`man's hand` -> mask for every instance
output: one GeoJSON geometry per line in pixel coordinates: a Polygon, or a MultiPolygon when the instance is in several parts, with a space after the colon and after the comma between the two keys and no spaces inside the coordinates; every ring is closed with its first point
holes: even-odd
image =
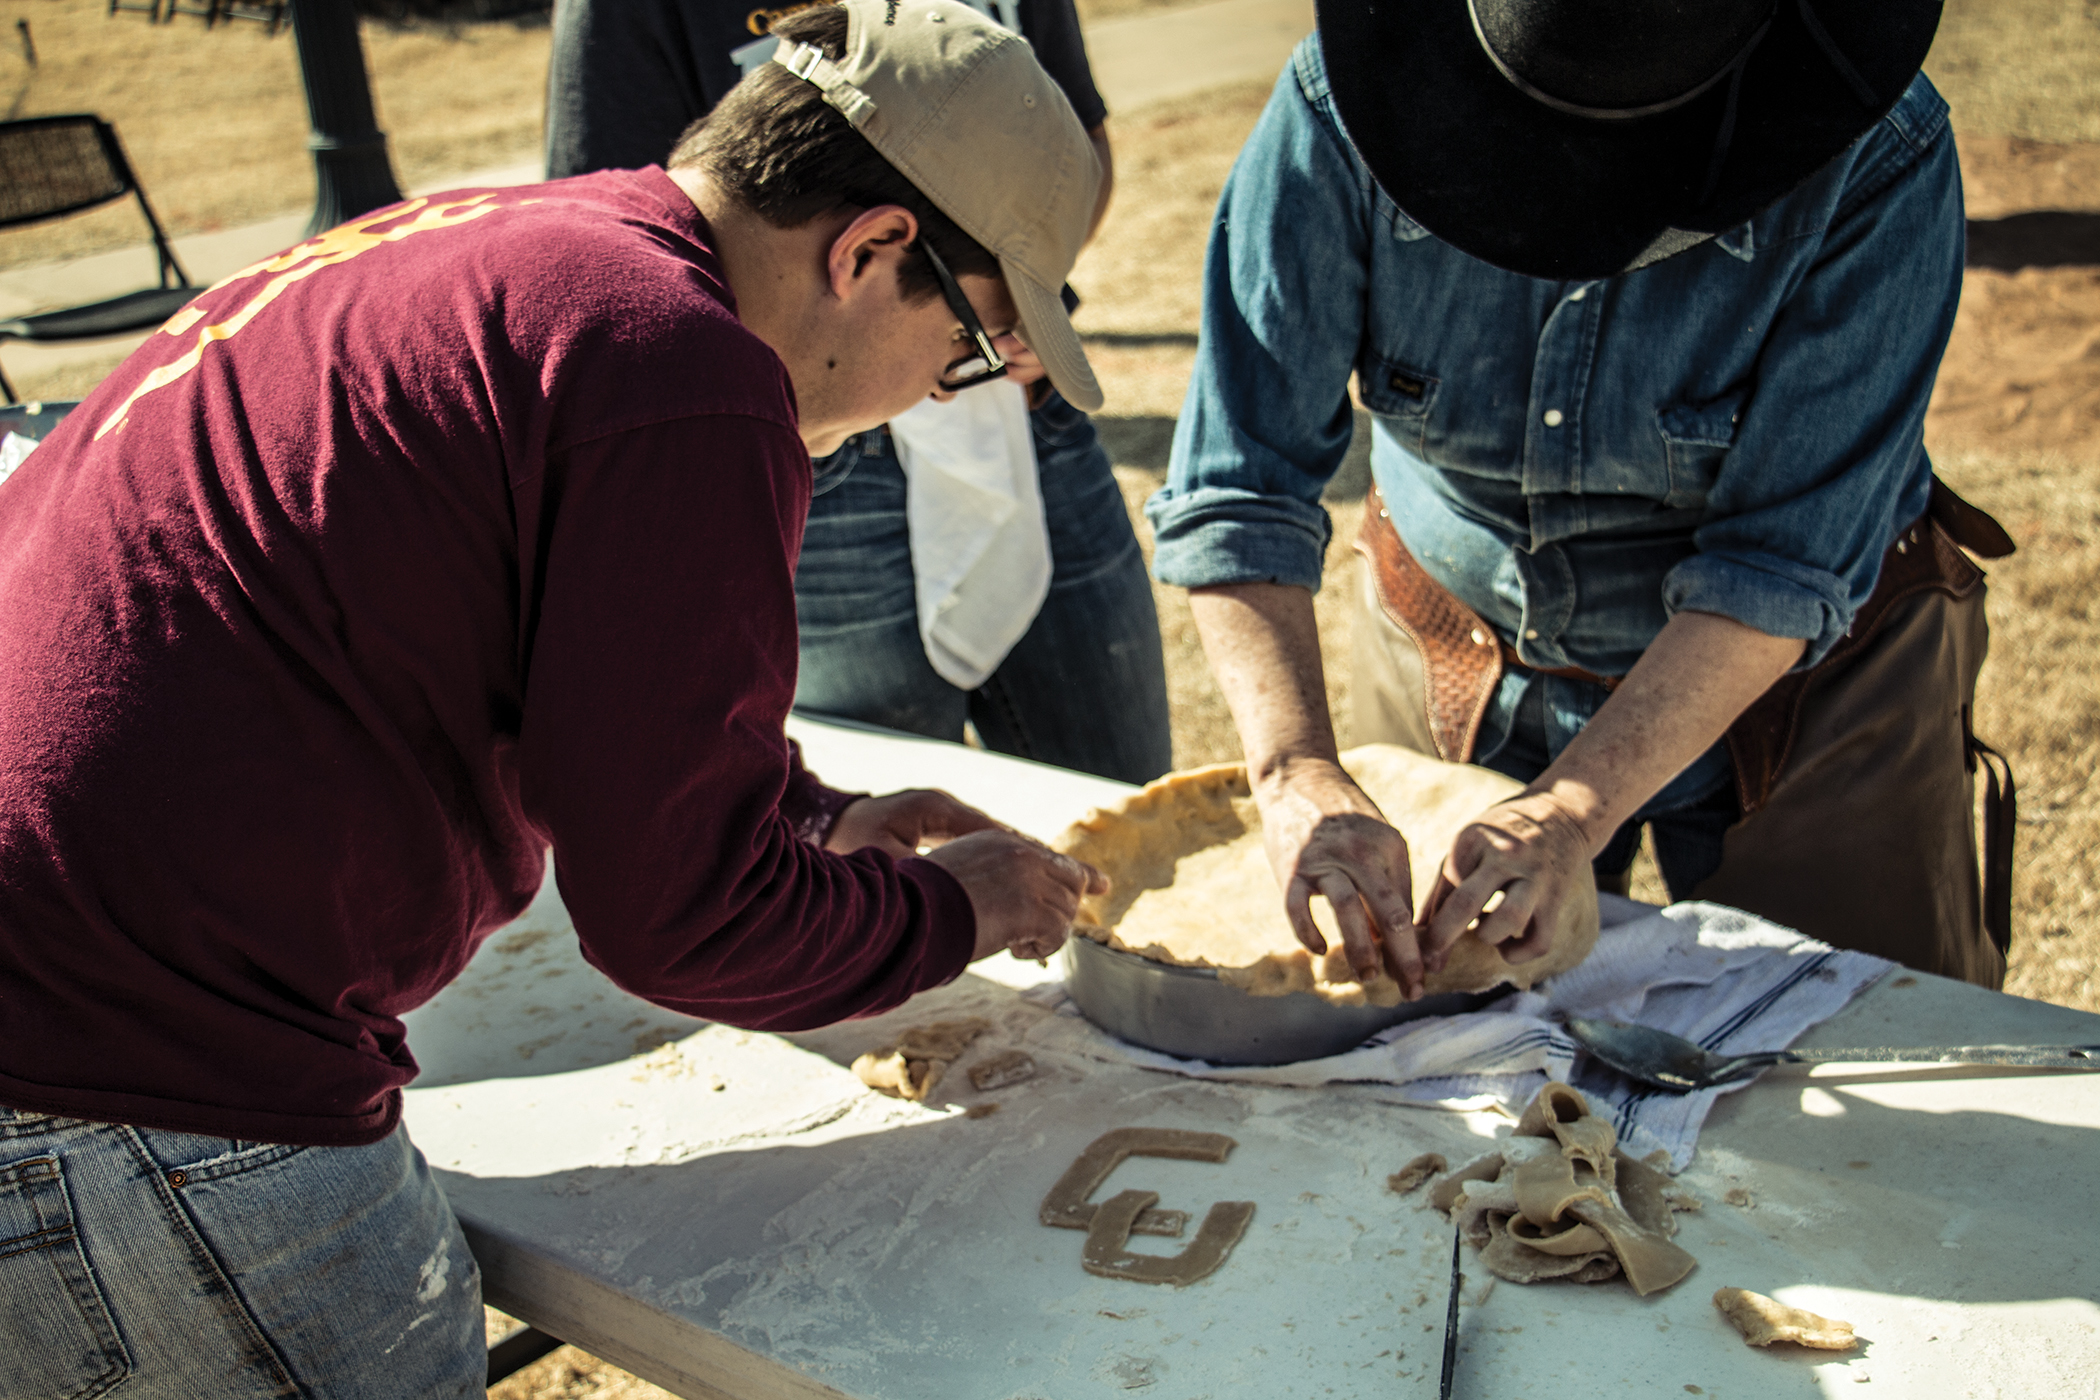
{"type": "Polygon", "coordinates": [[[872,847],[899,859],[917,855],[922,848],[936,846],[969,833],[999,827],[999,823],[986,814],[936,790],[906,790],[882,796],[857,799],[842,810],[824,844],[827,850],[843,854],[872,847]]]}
{"type": "Polygon", "coordinates": [[[1431,972],[1443,969],[1449,949],[1477,918],[1479,940],[1496,948],[1507,963],[1516,964],[1542,957],[1551,948],[1563,904],[1592,884],[1591,839],[1575,816],[1550,793],[1525,793],[1493,807],[1460,831],[1423,909],[1425,962],[1431,972]],[[1491,911],[1485,908],[1498,890],[1503,898],[1491,911]]]}
{"type": "Polygon", "coordinates": [[[966,889],[976,915],[977,933],[972,962],[1005,950],[1020,958],[1043,959],[1061,948],[1083,895],[1107,893],[1110,881],[1096,869],[1008,830],[986,830],[952,840],[926,857],[947,869],[966,889]]]}
{"type": "Polygon", "coordinates": [[[1424,962],[1412,916],[1410,863],[1406,841],[1337,763],[1300,760],[1258,786],[1256,796],[1262,811],[1265,848],[1283,894],[1286,914],[1300,942],[1316,955],[1328,949],[1311,916],[1310,899],[1316,893],[1325,897],[1332,908],[1351,968],[1360,981],[1376,976],[1382,961],[1410,1001],[1423,993],[1424,962]]]}

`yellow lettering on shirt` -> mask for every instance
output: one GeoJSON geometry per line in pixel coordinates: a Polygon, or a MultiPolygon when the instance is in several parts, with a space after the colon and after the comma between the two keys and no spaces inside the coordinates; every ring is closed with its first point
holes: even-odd
{"type": "Polygon", "coordinates": [[[489,202],[495,195],[487,193],[436,205],[422,198],[341,225],[221,280],[163,325],[160,333],[181,336],[214,312],[198,305],[220,289],[258,275],[275,274],[245,303],[226,318],[199,329],[189,352],[149,373],[101,424],[94,436],[97,440],[124,425],[131,407],[145,395],[177,381],[197,369],[211,343],[232,338],[296,282],[380,246],[424,232],[455,227],[504,207],[489,202]]]}

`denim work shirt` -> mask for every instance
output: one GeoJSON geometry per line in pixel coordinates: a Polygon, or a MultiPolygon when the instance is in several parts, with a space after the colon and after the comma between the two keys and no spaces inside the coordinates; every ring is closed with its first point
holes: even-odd
{"type": "MultiPolygon", "coordinates": [[[[1931,469],[1920,436],[1937,366],[1955,317],[1964,260],[1964,212],[1946,105],[1921,74],[1889,114],[1836,159],[1745,225],[1649,268],[1596,282],[1556,282],[1500,271],[1429,235],[1378,188],[1339,124],[1316,35],[1298,46],[1223,193],[1206,260],[1202,336],[1165,486],[1148,503],[1160,580],[1185,587],[1263,581],[1318,587],[1330,525],[1319,496],[1351,439],[1350,373],[1374,422],[1372,472],[1403,541],[1428,572],[1497,630],[1528,666],[1624,675],[1677,610],[1719,613],[1774,636],[1806,639],[1805,667],[1838,642],[1875,585],[1884,549],[1926,507],[1931,469]]],[[[1523,691],[1507,685],[1496,709],[1505,723],[1523,691]]]]}

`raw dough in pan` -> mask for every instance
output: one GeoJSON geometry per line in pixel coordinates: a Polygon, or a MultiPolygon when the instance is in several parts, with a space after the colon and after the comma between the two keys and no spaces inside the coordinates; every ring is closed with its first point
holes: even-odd
{"type": "MultiPolygon", "coordinates": [[[[1113,879],[1109,894],[1083,899],[1073,932],[1164,963],[1218,968],[1223,979],[1257,996],[1310,991],[1338,1004],[1392,1006],[1400,1001],[1399,985],[1383,971],[1367,984],[1355,981],[1325,899],[1312,900],[1313,915],[1330,948],[1317,958],[1300,945],[1283,912],[1282,897],[1263,849],[1260,817],[1242,764],[1226,764],[1169,774],[1111,808],[1095,810],[1053,842],[1057,849],[1093,864],[1113,879]]],[[[1515,780],[1483,768],[1449,763],[1392,745],[1367,745],[1341,754],[1342,765],[1407,839],[1414,906],[1418,911],[1459,831],[1489,807],[1522,790],[1515,780]]],[[[1521,989],[1580,962],[1595,945],[1599,919],[1594,894],[1585,881],[1582,893],[1565,904],[1550,952],[1538,960],[1512,965],[1470,933],[1451,948],[1445,969],[1427,980],[1428,994],[1484,991],[1507,982],[1521,989]]]]}

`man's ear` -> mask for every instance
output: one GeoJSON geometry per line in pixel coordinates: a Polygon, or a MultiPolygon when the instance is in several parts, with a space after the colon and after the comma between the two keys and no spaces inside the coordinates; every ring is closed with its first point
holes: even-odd
{"type": "Polygon", "coordinates": [[[844,301],[866,287],[893,286],[906,249],[918,237],[919,227],[913,213],[899,205],[884,205],[871,208],[857,216],[836,235],[829,247],[826,272],[832,295],[844,301]]]}

